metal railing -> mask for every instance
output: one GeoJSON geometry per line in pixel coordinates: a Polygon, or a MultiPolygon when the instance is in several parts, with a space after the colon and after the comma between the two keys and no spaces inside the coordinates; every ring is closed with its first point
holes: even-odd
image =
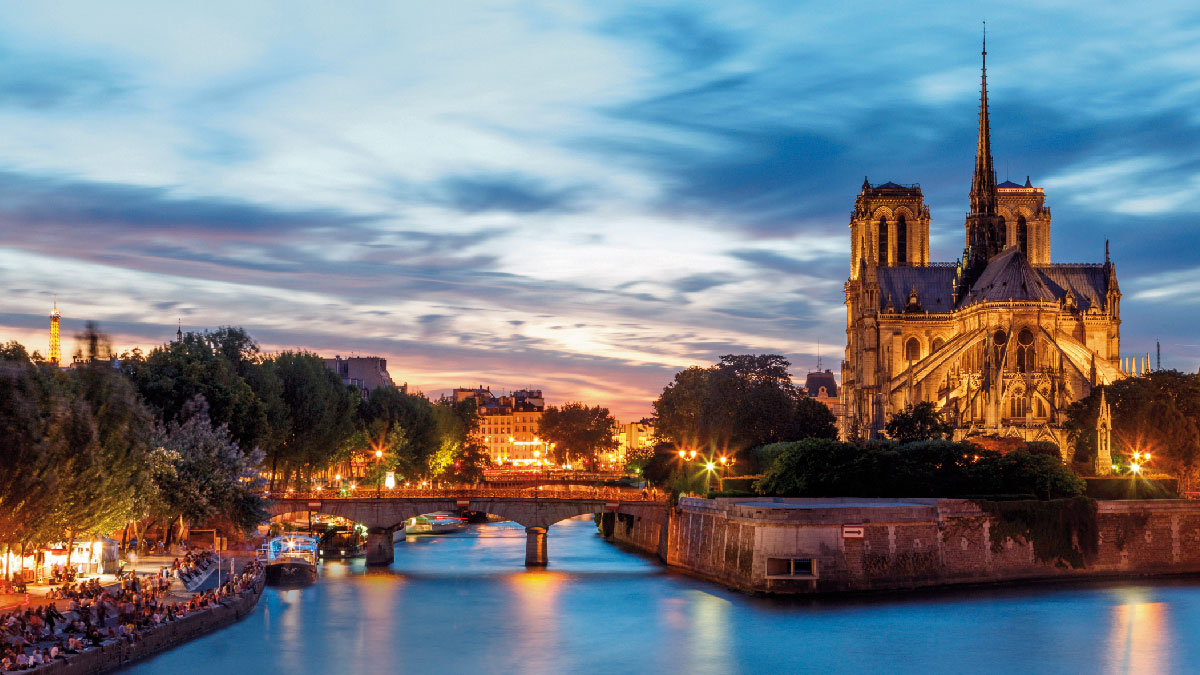
{"type": "Polygon", "coordinates": [[[576,489],[510,488],[395,488],[378,490],[374,487],[361,486],[355,489],[345,490],[328,489],[318,490],[291,490],[261,493],[264,497],[277,501],[326,501],[410,499],[442,500],[457,499],[546,499],[592,501],[600,500],[630,502],[666,502],[667,495],[659,491],[643,491],[613,487],[598,487],[576,489]]]}

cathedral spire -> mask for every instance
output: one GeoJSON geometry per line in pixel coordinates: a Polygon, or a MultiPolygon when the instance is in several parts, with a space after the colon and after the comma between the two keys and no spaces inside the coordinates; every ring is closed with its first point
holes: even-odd
{"type": "Polygon", "coordinates": [[[984,31],[982,55],[981,86],[978,135],[974,174],[970,196],[971,212],[975,214],[994,215],[997,211],[997,203],[996,180],[990,146],[990,133],[986,73],[986,22],[984,22],[984,31]]]}

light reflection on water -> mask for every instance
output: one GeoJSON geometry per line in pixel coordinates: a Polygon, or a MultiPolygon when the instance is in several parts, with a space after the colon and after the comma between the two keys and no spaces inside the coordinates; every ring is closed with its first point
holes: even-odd
{"type": "Polygon", "coordinates": [[[489,524],[455,535],[412,538],[396,547],[396,562],[388,569],[367,569],[361,560],[323,563],[318,584],[301,590],[266,590],[256,611],[240,623],[130,668],[128,672],[221,675],[246,672],[321,673],[797,673],[1195,673],[1200,647],[1190,639],[1200,633],[1200,584],[1187,582],[1060,587],[1042,586],[929,594],[902,594],[838,600],[769,599],[741,594],[664,570],[654,561],[615,548],[599,539],[589,518],[557,523],[549,532],[549,569],[524,569],[525,530],[513,524],[489,524]]]}

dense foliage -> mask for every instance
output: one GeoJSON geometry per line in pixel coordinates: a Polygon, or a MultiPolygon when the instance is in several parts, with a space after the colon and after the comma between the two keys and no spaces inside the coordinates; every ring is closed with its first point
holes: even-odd
{"type": "Polygon", "coordinates": [[[0,346],[0,545],[28,548],[126,528],[133,538],[155,523],[171,540],[198,522],[219,523],[232,529],[249,528],[263,519],[262,488],[287,488],[358,453],[381,451],[371,479],[381,481],[384,471],[395,470],[408,477],[476,480],[487,459],[482,447],[470,441],[478,422],[473,402],[437,401],[381,387],[363,401],[357,388],[348,387],[313,353],[287,351],[267,356],[244,330],[232,326],[191,334],[143,353],[138,349],[116,357],[103,334],[89,324],[70,368],[57,368],[13,341],[0,346]],[[276,484],[265,485],[265,474],[276,484]]]}
{"type": "Polygon", "coordinates": [[[614,437],[617,424],[607,408],[597,406],[589,407],[579,402],[569,402],[560,407],[551,406],[544,411],[539,423],[538,433],[541,438],[552,444],[554,461],[561,464],[581,463],[590,470],[595,470],[598,453],[616,448],[617,443],[614,437]]]}
{"type": "Polygon", "coordinates": [[[876,441],[861,445],[825,439],[809,439],[791,444],[776,457],[755,486],[760,494],[800,497],[956,497],[986,495],[1035,495],[1041,499],[1081,495],[1084,488],[1083,481],[1055,458],[1022,450],[1005,454],[984,450],[971,444],[946,441],[924,441],[900,445],[892,442],[876,441]]]}
{"type": "Polygon", "coordinates": [[[1096,454],[1096,423],[1102,389],[1112,412],[1112,447],[1114,458],[1119,462],[1135,453],[1151,453],[1154,459],[1147,469],[1175,474],[1185,490],[1190,485],[1200,464],[1200,375],[1168,370],[1152,372],[1142,377],[1125,378],[1107,386],[1094,389],[1089,396],[1073,404],[1067,409],[1065,424],[1069,431],[1076,461],[1091,461],[1096,454]]]}
{"type": "Polygon", "coordinates": [[[732,453],[764,444],[813,437],[836,438],[835,418],[824,405],[807,397],[803,390],[792,382],[788,369],[791,363],[779,355],[723,355],[718,364],[706,368],[691,367],[679,372],[654,403],[659,438],[681,447],[696,447],[732,453]]]}
{"type": "Polygon", "coordinates": [[[926,401],[907,406],[904,410],[892,415],[885,427],[888,437],[900,443],[908,443],[917,441],[949,439],[953,431],[953,426],[942,418],[934,403],[926,401]]]}

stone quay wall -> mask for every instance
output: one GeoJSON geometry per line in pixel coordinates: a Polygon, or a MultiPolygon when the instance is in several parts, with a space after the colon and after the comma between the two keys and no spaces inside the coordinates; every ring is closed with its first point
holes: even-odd
{"type": "Polygon", "coordinates": [[[193,613],[145,632],[142,637],[132,644],[121,640],[69,656],[67,660],[58,660],[30,672],[49,675],[90,675],[112,671],[232,624],[249,614],[256,606],[265,584],[265,576],[261,572],[253,587],[237,598],[227,599],[221,604],[204,611],[193,613]]]}
{"type": "Polygon", "coordinates": [[[666,528],[647,520],[615,521],[610,540],[658,557],[671,567],[742,590],[771,593],[815,593],[880,590],[1017,581],[1200,573],[1200,503],[1180,500],[1100,501],[1097,514],[1099,548],[1079,569],[1037,560],[1032,545],[1020,538],[993,545],[991,531],[996,521],[972,501],[953,499],[682,499],[671,513],[666,528]]]}

